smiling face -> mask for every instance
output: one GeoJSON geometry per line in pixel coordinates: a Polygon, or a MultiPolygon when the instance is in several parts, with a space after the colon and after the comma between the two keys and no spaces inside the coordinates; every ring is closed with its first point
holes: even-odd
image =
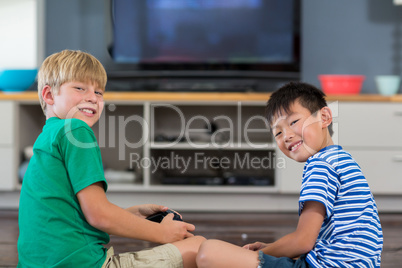
{"type": "Polygon", "coordinates": [[[288,157],[299,162],[305,162],[310,157],[325,147],[333,144],[327,128],[332,121],[332,116],[329,108],[325,107],[313,114],[306,108],[301,105],[299,101],[295,101],[289,108],[289,112],[287,113],[283,111],[274,116],[272,121],[273,123],[271,128],[279,149],[288,157]]]}
{"type": "Polygon", "coordinates": [[[55,53],[46,58],[39,69],[38,76],[38,92],[40,104],[46,116],[47,114],[47,106],[50,99],[43,90],[50,90],[54,96],[58,95],[60,89],[63,85],[73,81],[78,82],[85,82],[82,84],[90,84],[89,87],[81,87],[84,89],[90,88],[90,86],[94,85],[103,92],[106,86],[107,78],[106,72],[100,61],[90,54],[77,50],[63,50],[63,51],[55,53]]]}
{"type": "Polygon", "coordinates": [[[67,82],[61,85],[58,94],[53,94],[50,86],[46,86],[43,90],[43,98],[47,104],[47,109],[46,114],[48,118],[55,116],[62,119],[74,118],[79,119],[87,123],[91,127],[98,121],[104,107],[103,95],[104,91],[93,84],[88,82],[83,82],[73,81],[71,82],[67,82]]]}

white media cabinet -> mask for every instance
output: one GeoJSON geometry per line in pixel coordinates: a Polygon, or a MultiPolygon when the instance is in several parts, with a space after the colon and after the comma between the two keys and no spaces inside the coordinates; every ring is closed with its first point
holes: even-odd
{"type": "MultiPolygon", "coordinates": [[[[277,149],[270,133],[266,128],[264,118],[264,107],[270,93],[183,93],[107,92],[105,96],[105,109],[99,123],[93,127],[99,143],[109,183],[108,198],[123,207],[141,203],[159,203],[183,211],[296,211],[303,164],[287,159],[277,149]]],[[[381,210],[386,211],[402,211],[402,181],[399,177],[402,172],[402,100],[401,96],[385,97],[374,95],[357,95],[353,96],[331,96],[327,98],[334,115],[334,140],[351,153],[362,167],[381,210]]],[[[0,180],[0,208],[18,208],[19,190],[21,186],[18,176],[19,167],[23,161],[23,149],[32,145],[41,131],[45,120],[35,91],[11,95],[0,94],[1,130],[0,135],[0,165],[2,173],[0,180]]]]}

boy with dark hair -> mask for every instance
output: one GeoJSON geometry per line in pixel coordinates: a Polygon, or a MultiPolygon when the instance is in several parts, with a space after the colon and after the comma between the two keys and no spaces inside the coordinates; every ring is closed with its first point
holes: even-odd
{"type": "Polygon", "coordinates": [[[228,243],[216,240],[208,240],[201,245],[197,258],[198,267],[264,268],[269,267],[380,267],[383,238],[381,226],[376,204],[366,180],[360,168],[351,155],[333,143],[329,129],[332,122],[332,113],[326,103],[324,94],[312,85],[297,82],[286,84],[271,95],[266,108],[266,116],[279,149],[288,157],[299,162],[306,162],[303,173],[299,202],[299,221],[295,231],[270,244],[259,242],[246,245],[242,248],[228,243]]]}
{"type": "Polygon", "coordinates": [[[18,253],[19,257],[18,267],[109,267],[196,267],[195,259],[199,246],[205,238],[195,236],[191,233],[196,228],[191,224],[173,220],[173,214],[166,216],[160,224],[147,220],[146,217],[161,211],[167,211],[167,207],[151,204],[139,205],[124,209],[109,202],[106,196],[107,184],[104,175],[100,151],[94,134],[91,128],[99,119],[104,107],[103,95],[106,84],[106,73],[101,63],[92,55],[79,51],[64,50],[48,57],[43,63],[38,74],[38,92],[41,105],[46,117],[46,123],[34,146],[34,153],[24,178],[20,196],[18,253]],[[115,255],[112,248],[108,250],[103,246],[109,242],[109,234],[164,244],[152,249],[115,255]]]}

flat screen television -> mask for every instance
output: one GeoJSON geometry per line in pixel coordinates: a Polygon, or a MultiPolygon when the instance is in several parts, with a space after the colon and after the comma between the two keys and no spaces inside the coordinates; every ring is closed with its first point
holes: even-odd
{"type": "Polygon", "coordinates": [[[143,76],[196,77],[248,77],[271,77],[298,78],[300,73],[300,5],[299,0],[112,0],[113,43],[110,50],[114,63],[125,65],[125,72],[119,72],[120,76],[132,74],[143,76]]]}

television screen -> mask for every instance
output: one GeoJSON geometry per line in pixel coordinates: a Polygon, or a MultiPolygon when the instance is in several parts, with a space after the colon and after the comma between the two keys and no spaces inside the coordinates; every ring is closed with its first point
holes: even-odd
{"type": "Polygon", "coordinates": [[[174,69],[187,68],[228,68],[266,70],[281,70],[298,71],[298,17],[296,5],[297,0],[140,0],[113,0],[113,20],[114,40],[112,52],[113,59],[118,63],[134,63],[143,68],[159,66],[169,66],[174,69]]]}

